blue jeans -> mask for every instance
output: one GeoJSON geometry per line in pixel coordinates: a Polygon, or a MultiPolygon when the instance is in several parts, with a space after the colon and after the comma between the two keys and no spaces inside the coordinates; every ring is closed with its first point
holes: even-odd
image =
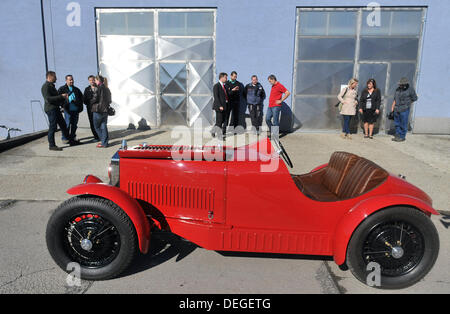
{"type": "Polygon", "coordinates": [[[346,134],[350,134],[350,121],[352,117],[351,115],[343,115],[343,128],[342,132],[346,134]]]}
{"type": "Polygon", "coordinates": [[[66,138],[63,134],[62,139],[63,140],[75,140],[76,136],[77,125],[79,120],[79,113],[75,111],[68,111],[64,110],[64,117],[68,131],[69,135],[69,138],[66,138]]]}
{"type": "Polygon", "coordinates": [[[408,130],[408,126],[410,109],[407,110],[403,112],[395,112],[394,115],[394,121],[395,125],[396,135],[398,138],[405,139],[408,130]]]}
{"type": "Polygon", "coordinates": [[[100,113],[94,112],[93,115],[94,126],[96,131],[103,146],[108,146],[109,136],[107,127],[108,115],[107,113],[100,113]]]}
{"type": "Polygon", "coordinates": [[[266,122],[269,128],[269,132],[271,133],[272,131],[272,127],[274,126],[279,127],[279,123],[281,110],[281,106],[278,106],[274,107],[269,107],[266,114],[266,122]],[[272,121],[272,117],[273,119],[273,124],[272,121]]]}

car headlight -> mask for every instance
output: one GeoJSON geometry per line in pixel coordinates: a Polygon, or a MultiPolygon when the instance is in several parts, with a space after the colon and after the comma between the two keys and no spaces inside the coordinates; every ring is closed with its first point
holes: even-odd
{"type": "Polygon", "coordinates": [[[108,169],[109,184],[113,186],[119,187],[120,185],[120,168],[119,163],[120,165],[120,160],[117,153],[116,153],[111,160],[111,162],[108,169]]]}

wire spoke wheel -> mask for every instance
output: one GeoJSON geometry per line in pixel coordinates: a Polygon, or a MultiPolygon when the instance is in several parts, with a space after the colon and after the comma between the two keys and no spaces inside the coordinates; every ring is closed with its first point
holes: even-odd
{"type": "Polygon", "coordinates": [[[385,223],[378,225],[370,232],[365,241],[362,253],[367,264],[374,262],[379,263],[382,275],[394,277],[403,275],[414,269],[420,262],[424,254],[424,239],[419,230],[410,224],[402,221],[394,221],[396,222],[385,223]]]}
{"type": "Polygon", "coordinates": [[[133,223],[125,212],[110,200],[94,197],[77,196],[66,201],[58,207],[50,218],[47,226],[46,235],[47,247],[51,256],[59,267],[65,271],[69,271],[67,268],[70,263],[76,263],[80,265],[80,275],[82,279],[91,280],[103,280],[117,277],[129,266],[137,251],[137,238],[133,223]]]}
{"type": "Polygon", "coordinates": [[[87,211],[87,212],[71,218],[67,224],[65,238],[65,250],[73,259],[76,262],[83,266],[94,268],[102,267],[109,264],[117,255],[120,250],[120,236],[116,228],[111,222],[100,216],[94,213],[87,211]]]}
{"type": "Polygon", "coordinates": [[[439,248],[439,238],[436,228],[429,217],[423,212],[415,208],[399,206],[387,208],[374,213],[361,222],[353,233],[347,248],[346,264],[355,277],[362,282],[376,288],[391,289],[399,289],[411,286],[426,276],[433,266],[438,256],[439,248]],[[379,267],[379,280],[373,280],[373,271],[372,267],[375,262],[379,267]]]}

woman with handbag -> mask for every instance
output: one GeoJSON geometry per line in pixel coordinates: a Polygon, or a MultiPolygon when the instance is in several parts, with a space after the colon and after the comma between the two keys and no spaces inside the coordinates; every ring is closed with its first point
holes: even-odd
{"type": "Polygon", "coordinates": [[[367,82],[367,86],[362,93],[360,99],[360,103],[359,112],[361,113],[364,125],[364,138],[373,139],[373,133],[374,125],[379,117],[381,101],[381,92],[377,87],[375,79],[369,79],[367,82]]]}
{"type": "Polygon", "coordinates": [[[350,121],[352,117],[356,115],[356,108],[358,103],[357,98],[357,86],[359,81],[355,78],[352,78],[349,82],[347,87],[341,90],[341,91],[337,97],[339,100],[339,110],[341,115],[343,119],[343,128],[341,138],[346,139],[352,139],[350,133],[350,121]]]}
{"type": "Polygon", "coordinates": [[[95,129],[99,137],[101,142],[96,146],[99,148],[104,148],[108,147],[109,135],[107,127],[108,118],[108,114],[112,100],[111,99],[111,93],[107,85],[107,79],[100,75],[97,75],[95,79],[96,83],[98,87],[98,99],[97,97],[98,102],[92,105],[93,118],[94,124],[95,129]]]}

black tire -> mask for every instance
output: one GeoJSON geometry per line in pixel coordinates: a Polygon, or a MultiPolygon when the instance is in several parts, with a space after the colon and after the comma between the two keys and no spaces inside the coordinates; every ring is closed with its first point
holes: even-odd
{"type": "Polygon", "coordinates": [[[391,207],[375,213],[364,220],[354,232],[348,245],[346,258],[348,267],[356,278],[362,282],[376,288],[387,289],[401,289],[413,285],[422,279],[432,268],[437,258],[439,250],[439,239],[437,231],[430,218],[418,209],[406,207],[391,207]],[[380,274],[378,281],[373,279],[374,271],[380,274]],[[378,269],[370,267],[377,265],[378,269]]]}
{"type": "Polygon", "coordinates": [[[59,206],[50,218],[47,226],[46,235],[47,246],[50,254],[58,266],[66,272],[71,272],[67,265],[74,262],[80,264],[80,278],[87,280],[104,280],[113,278],[118,276],[130,265],[137,251],[137,239],[135,230],[131,221],[124,211],[112,202],[103,198],[78,196],[66,201],[59,206]],[[84,249],[81,243],[83,239],[89,239],[84,244],[84,249]],[[91,249],[87,249],[90,240],[91,249]]]}

